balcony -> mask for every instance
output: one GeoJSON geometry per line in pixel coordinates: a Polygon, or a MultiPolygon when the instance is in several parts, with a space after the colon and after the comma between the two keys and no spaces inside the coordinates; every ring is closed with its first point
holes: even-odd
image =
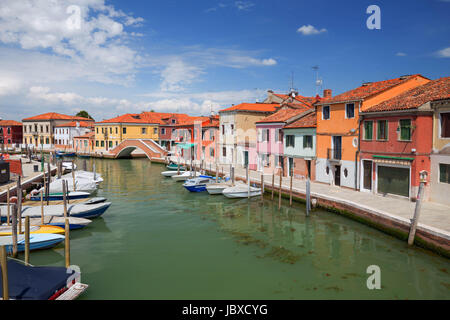
{"type": "Polygon", "coordinates": [[[331,161],[340,161],[342,158],[342,154],[343,150],[339,148],[330,148],[328,149],[327,150],[327,159],[331,161]]]}

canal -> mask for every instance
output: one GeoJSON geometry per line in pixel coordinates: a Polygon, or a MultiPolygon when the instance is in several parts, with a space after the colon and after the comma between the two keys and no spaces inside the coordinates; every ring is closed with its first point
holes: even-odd
{"type": "MultiPolygon", "coordinates": [[[[106,213],[85,228],[71,232],[71,262],[82,268],[82,282],[91,285],[81,299],[450,299],[450,265],[449,260],[419,248],[408,248],[406,243],[364,225],[323,210],[317,210],[306,218],[304,205],[295,203],[292,208],[284,199],[279,212],[277,200],[272,202],[269,195],[262,204],[261,199],[228,199],[222,196],[211,196],[207,193],[189,193],[181,184],[162,176],[165,166],[142,159],[115,160],[95,159],[96,167],[105,180],[96,195],[105,197],[113,203],[106,213]],[[381,268],[381,290],[368,290],[366,268],[375,264],[381,268]]],[[[64,245],[52,250],[32,252],[31,263],[35,265],[64,265],[64,245]]],[[[88,159],[88,169],[92,167],[92,159],[88,159]]],[[[82,160],[78,159],[78,166],[82,168],[82,160]]]]}

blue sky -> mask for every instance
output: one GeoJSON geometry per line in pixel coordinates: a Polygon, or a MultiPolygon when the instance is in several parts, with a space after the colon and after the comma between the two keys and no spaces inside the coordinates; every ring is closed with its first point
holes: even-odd
{"type": "Polygon", "coordinates": [[[20,120],[25,117],[51,111],[73,114],[84,108],[98,120],[126,113],[147,110],[188,113],[193,115],[204,114],[241,102],[262,101],[268,89],[286,93],[294,73],[294,86],[302,95],[314,95],[316,91],[312,66],[318,65],[324,88],[331,88],[335,95],[358,86],[365,81],[378,81],[406,74],[420,73],[432,79],[449,75],[450,65],[450,0],[380,1],[228,1],[222,0],[168,1],[38,0],[5,0],[0,3],[0,116],[4,119],[20,120]],[[381,10],[381,30],[368,30],[366,7],[377,4],[381,10]],[[69,28],[67,21],[74,11],[66,12],[71,4],[80,9],[80,28],[69,28]]]}

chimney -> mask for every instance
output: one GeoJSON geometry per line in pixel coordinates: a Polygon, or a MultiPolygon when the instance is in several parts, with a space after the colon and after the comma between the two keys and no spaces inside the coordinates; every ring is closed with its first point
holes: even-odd
{"type": "Polygon", "coordinates": [[[332,90],[330,89],[324,89],[323,93],[323,97],[326,98],[331,98],[332,96],[332,90]]]}

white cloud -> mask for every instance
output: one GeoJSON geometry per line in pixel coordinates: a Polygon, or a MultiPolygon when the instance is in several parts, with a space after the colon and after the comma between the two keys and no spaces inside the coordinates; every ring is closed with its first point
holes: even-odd
{"type": "Polygon", "coordinates": [[[163,80],[161,84],[161,91],[182,91],[186,88],[183,87],[190,84],[196,80],[203,71],[198,67],[186,64],[186,63],[179,59],[175,59],[177,60],[170,61],[167,65],[161,72],[161,76],[163,80]]]}
{"type": "Polygon", "coordinates": [[[248,10],[255,5],[255,4],[249,1],[235,1],[235,5],[238,10],[248,10]]]}
{"type": "Polygon", "coordinates": [[[128,80],[136,71],[140,58],[136,51],[124,44],[123,41],[128,35],[123,26],[135,26],[143,22],[143,18],[135,18],[115,9],[111,6],[105,5],[104,0],[88,0],[78,1],[76,6],[72,6],[75,1],[63,0],[23,0],[19,1],[13,0],[1,0],[0,5],[0,42],[7,44],[17,45],[26,50],[45,50],[62,57],[69,58],[73,63],[90,68],[101,69],[107,82],[112,82],[111,78],[121,75],[128,80]],[[74,11],[66,10],[71,6],[80,9],[74,11]]]}
{"type": "Polygon", "coordinates": [[[441,50],[440,50],[435,54],[439,57],[444,58],[450,58],[450,47],[446,47],[448,48],[445,48],[441,50]]]}
{"type": "Polygon", "coordinates": [[[407,55],[407,54],[403,52],[400,52],[396,53],[396,56],[401,56],[402,57],[407,55]]]}
{"type": "Polygon", "coordinates": [[[314,27],[315,26],[309,25],[304,25],[297,29],[297,32],[307,36],[310,35],[314,35],[322,33],[327,32],[327,29],[323,28],[319,30],[314,27]]]}

